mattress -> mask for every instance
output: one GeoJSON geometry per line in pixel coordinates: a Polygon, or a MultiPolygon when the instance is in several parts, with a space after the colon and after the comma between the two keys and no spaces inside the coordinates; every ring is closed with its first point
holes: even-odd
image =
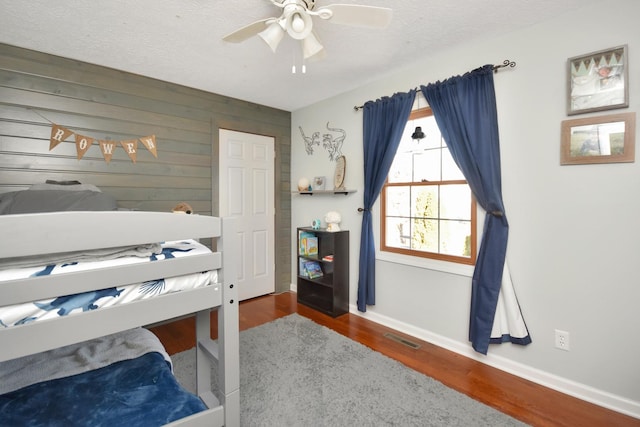
{"type": "MultiPolygon", "coordinates": [[[[87,311],[124,304],[157,296],[201,287],[217,281],[217,271],[208,271],[175,277],[163,278],[133,285],[113,287],[74,295],[64,295],[49,299],[8,306],[0,307],[0,327],[9,327],[37,321],[72,315],[87,311]]],[[[96,261],[90,260],[79,262],[63,262],[29,267],[4,269],[0,271],[0,287],[3,281],[20,279],[38,276],[62,274],[101,268],[153,262],[158,260],[210,253],[209,248],[194,240],[182,240],[161,243],[158,251],[152,252],[150,256],[128,256],[96,261]]]]}

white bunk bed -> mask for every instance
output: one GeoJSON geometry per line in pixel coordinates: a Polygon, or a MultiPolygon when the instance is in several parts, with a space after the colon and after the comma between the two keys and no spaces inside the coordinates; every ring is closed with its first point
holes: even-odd
{"type": "Polygon", "coordinates": [[[9,306],[74,294],[211,270],[218,272],[209,285],[118,305],[111,306],[47,320],[28,322],[16,326],[0,325],[0,362],[7,361],[182,316],[196,313],[197,393],[208,409],[173,422],[169,425],[210,426],[239,426],[239,337],[236,260],[237,237],[232,220],[205,216],[150,212],[114,211],[84,211],[0,215],[0,259],[136,245],[146,242],[161,242],[185,239],[211,238],[214,251],[200,255],[157,260],[153,262],[11,280],[0,282],[0,305],[9,306]],[[218,310],[218,340],[210,340],[210,310],[218,310]],[[212,390],[211,369],[218,369],[217,391],[212,390]]]}

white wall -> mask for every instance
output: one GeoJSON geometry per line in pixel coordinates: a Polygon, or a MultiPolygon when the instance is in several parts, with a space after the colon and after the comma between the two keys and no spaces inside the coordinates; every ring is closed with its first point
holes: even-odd
{"type": "MultiPolygon", "coordinates": [[[[501,63],[505,58],[518,62],[515,68],[501,71],[495,76],[502,152],[503,195],[510,226],[508,257],[513,282],[534,343],[524,347],[509,344],[491,345],[487,357],[473,353],[467,339],[471,279],[466,275],[453,274],[378,260],[376,268],[377,282],[376,305],[369,307],[365,316],[546,385],[640,418],[640,309],[640,221],[636,218],[640,205],[640,156],[634,164],[559,166],[561,121],[576,117],[566,115],[566,59],[571,57],[628,43],[630,108],[590,115],[640,111],[640,27],[637,23],[640,7],[638,0],[613,0],[605,7],[593,6],[496,39],[474,41],[436,53],[426,52],[422,65],[403,68],[389,78],[292,113],[292,153],[291,180],[294,187],[299,177],[333,176],[334,165],[320,146],[313,155],[306,154],[298,126],[308,135],[315,131],[326,133],[326,124],[347,130],[343,151],[347,159],[346,185],[359,191],[347,196],[292,196],[293,253],[295,258],[295,228],[336,209],[343,215],[342,228],[350,230],[351,256],[350,302],[355,313],[361,216],[356,209],[362,205],[362,112],[354,112],[354,105],[469,71],[485,63],[501,63]],[[554,328],[570,332],[570,352],[554,349],[554,328]]],[[[292,277],[296,277],[294,260],[292,277]]]]}

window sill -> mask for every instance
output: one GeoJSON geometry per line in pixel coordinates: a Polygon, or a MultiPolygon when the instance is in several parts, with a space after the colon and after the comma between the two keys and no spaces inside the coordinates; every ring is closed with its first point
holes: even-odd
{"type": "Polygon", "coordinates": [[[470,277],[472,278],[475,266],[424,258],[387,252],[378,251],[376,253],[376,260],[384,261],[393,263],[400,264],[447,273],[452,274],[470,277]]]}

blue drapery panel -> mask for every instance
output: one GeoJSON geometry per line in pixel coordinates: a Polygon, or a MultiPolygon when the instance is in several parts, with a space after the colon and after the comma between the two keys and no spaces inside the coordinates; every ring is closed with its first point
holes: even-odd
{"type": "Polygon", "coordinates": [[[456,76],[442,82],[421,86],[421,90],[433,111],[435,119],[453,157],[466,179],[477,201],[487,213],[480,247],[472,281],[469,339],[477,352],[486,354],[490,342],[509,341],[520,344],[529,344],[531,340],[527,330],[524,337],[510,337],[507,333],[498,340],[491,340],[491,334],[503,278],[509,229],[502,198],[501,185],[501,172],[497,113],[492,66],[487,65],[462,76],[456,76]]]}
{"type": "Polygon", "coordinates": [[[357,307],[359,311],[366,312],[366,305],[375,305],[375,244],[373,236],[371,209],[378,196],[385,181],[401,139],[403,131],[410,114],[415,97],[416,91],[413,90],[407,93],[399,93],[374,101],[370,101],[364,104],[363,131],[364,166],[364,206],[361,235],[357,307]]]}

